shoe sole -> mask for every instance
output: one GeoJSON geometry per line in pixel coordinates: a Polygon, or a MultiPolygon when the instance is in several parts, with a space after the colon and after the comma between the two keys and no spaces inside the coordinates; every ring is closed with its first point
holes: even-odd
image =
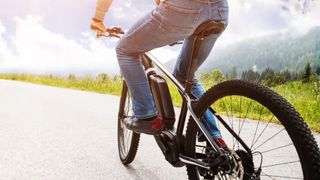
{"type": "Polygon", "coordinates": [[[126,126],[126,128],[137,133],[142,133],[150,135],[160,135],[162,132],[162,130],[157,131],[153,131],[138,129],[136,129],[129,127],[126,126]]]}

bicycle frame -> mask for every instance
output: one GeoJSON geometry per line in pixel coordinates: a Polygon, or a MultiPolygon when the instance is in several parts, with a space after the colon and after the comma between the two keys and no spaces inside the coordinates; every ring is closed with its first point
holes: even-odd
{"type": "Polygon", "coordinates": [[[193,118],[197,124],[199,128],[204,134],[208,139],[210,143],[220,155],[222,152],[217,144],[213,139],[210,134],[206,129],[202,122],[201,123],[200,117],[197,117],[193,110],[192,105],[192,103],[196,101],[197,99],[191,94],[191,90],[192,84],[187,82],[185,87],[160,63],[155,57],[150,54],[152,53],[146,53],[141,57],[144,58],[149,62],[149,67],[147,67],[146,71],[151,70],[153,70],[150,68],[154,68],[153,65],[155,65],[158,69],[162,71],[164,75],[168,77],[171,80],[181,93],[183,101],[179,117],[178,122],[176,133],[176,134],[178,138],[182,136],[186,118],[187,112],[189,109],[190,114],[193,118]]]}
{"type": "MultiPolygon", "coordinates": [[[[191,64],[189,68],[189,73],[185,85],[182,84],[149,52],[145,53],[141,56],[143,65],[144,65],[147,76],[150,72],[155,71],[154,67],[156,66],[163,73],[178,89],[180,93],[183,100],[176,130],[171,128],[170,130],[173,134],[178,142],[183,142],[183,132],[186,118],[188,110],[199,129],[204,135],[207,139],[210,144],[213,148],[218,158],[219,157],[226,156],[225,152],[222,151],[218,145],[213,139],[209,132],[205,126],[201,117],[198,117],[194,111],[192,105],[199,99],[193,95],[191,91],[192,87],[197,64],[198,62],[196,57],[199,49],[199,41],[202,41],[204,37],[209,34],[216,33],[220,33],[224,25],[223,23],[211,22],[213,21],[204,24],[198,27],[198,28],[192,36],[193,42],[191,48],[191,64]]],[[[179,152],[179,149],[174,149],[174,151],[178,151],[179,155],[178,160],[186,164],[190,164],[198,166],[210,170],[210,167],[214,165],[214,166],[220,163],[219,161],[210,164],[199,161],[191,157],[184,156],[183,154],[179,152]]],[[[234,136],[245,149],[249,152],[251,152],[250,149],[244,142],[228,125],[212,108],[209,109],[217,118],[234,136]]],[[[166,149],[163,145],[158,144],[160,147],[166,149]]]]}
{"type": "MultiPolygon", "coordinates": [[[[189,68],[189,74],[186,82],[184,86],[156,59],[151,53],[147,52],[142,55],[142,61],[146,69],[147,75],[151,71],[155,71],[153,66],[156,66],[178,89],[180,93],[183,100],[179,116],[177,128],[175,132],[177,139],[178,137],[178,142],[184,142],[181,140],[185,124],[186,116],[188,111],[197,125],[199,129],[205,136],[209,142],[216,152],[218,156],[223,156],[224,152],[220,150],[220,149],[216,142],[215,142],[207,129],[201,119],[201,117],[198,117],[194,111],[192,106],[194,102],[196,102],[198,98],[194,96],[191,92],[191,88],[192,88],[195,71],[197,63],[197,59],[196,58],[198,50],[198,41],[201,41],[203,38],[197,35],[193,35],[193,40],[194,39],[192,47],[191,64],[189,68]]],[[[250,148],[243,141],[228,125],[212,108],[209,109],[222,124],[228,129],[244,148],[247,152],[251,152],[250,148]]],[[[187,164],[191,164],[202,167],[208,169],[208,164],[203,163],[194,159],[190,157],[187,157],[180,153],[179,156],[181,161],[187,164]]]]}

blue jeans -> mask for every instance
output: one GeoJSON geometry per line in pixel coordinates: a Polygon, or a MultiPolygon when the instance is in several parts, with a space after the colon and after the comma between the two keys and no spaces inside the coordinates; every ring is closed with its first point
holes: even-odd
{"type": "MultiPolygon", "coordinates": [[[[175,66],[174,75],[180,80],[185,81],[187,77],[190,63],[190,47],[191,43],[190,38],[196,28],[202,23],[208,20],[225,21],[227,25],[228,17],[228,5],[227,0],[165,0],[158,6],[148,14],[133,25],[129,30],[120,40],[116,48],[117,56],[121,72],[130,90],[133,104],[133,112],[138,119],[153,117],[157,115],[157,111],[150,90],[145,72],[140,60],[142,54],[155,48],[161,47],[181,40],[185,40],[183,46],[175,66]]],[[[202,40],[200,46],[200,51],[198,54],[198,68],[208,56],[216,40],[220,34],[217,35],[211,35],[202,40]]],[[[217,137],[221,136],[214,117],[209,111],[204,114],[206,122],[212,136],[217,137]]],[[[200,96],[204,93],[204,89],[198,80],[195,79],[192,91],[195,95],[200,96]]]]}

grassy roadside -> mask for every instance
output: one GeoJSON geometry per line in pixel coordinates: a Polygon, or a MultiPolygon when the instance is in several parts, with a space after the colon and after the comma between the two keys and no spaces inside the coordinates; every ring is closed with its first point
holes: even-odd
{"type": "MultiPolygon", "coordinates": [[[[44,76],[21,74],[0,74],[0,79],[14,80],[52,86],[70,88],[80,90],[89,91],[107,94],[120,95],[121,89],[122,81],[120,77],[109,77],[104,74],[102,74],[96,77],[87,77],[77,78],[71,74],[69,77],[44,76]]],[[[319,95],[313,83],[302,83],[297,81],[295,82],[291,82],[283,85],[277,86],[272,90],[274,90],[286,98],[297,110],[305,120],[309,126],[313,131],[320,132],[320,104],[319,95]]],[[[181,102],[180,96],[178,92],[174,87],[173,84],[169,83],[169,87],[171,91],[171,95],[173,99],[175,106],[180,106],[181,102]]],[[[258,116],[256,112],[251,112],[250,116],[254,117],[258,116]]],[[[222,104],[218,106],[223,112],[223,106],[222,104]]],[[[204,82],[206,88],[208,88],[208,84],[204,82]]],[[[266,120],[268,117],[268,113],[265,116],[266,120]]],[[[238,116],[239,117],[243,116],[240,113],[238,116]]],[[[237,101],[233,100],[236,105],[237,101]]]]}
{"type": "Polygon", "coordinates": [[[116,95],[120,95],[121,91],[121,89],[122,81],[120,77],[115,77],[111,78],[106,75],[99,75],[99,76],[95,78],[88,76],[80,78],[76,78],[75,76],[71,75],[68,77],[63,77],[39,75],[21,74],[0,74],[0,79],[13,80],[25,82],[29,82],[33,83],[46,85],[60,87],[75,89],[80,90],[96,92],[100,93],[116,95]]]}

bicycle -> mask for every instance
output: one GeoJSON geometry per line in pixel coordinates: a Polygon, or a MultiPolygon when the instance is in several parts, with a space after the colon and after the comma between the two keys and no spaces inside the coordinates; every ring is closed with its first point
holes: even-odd
{"type": "MultiPolygon", "coordinates": [[[[297,179],[320,180],[320,154],[319,149],[309,128],[295,109],[282,97],[268,88],[261,85],[241,80],[230,80],[220,83],[206,91],[202,97],[198,98],[191,93],[191,89],[197,61],[196,56],[198,49],[198,42],[210,34],[221,33],[224,22],[208,21],[200,25],[193,34],[193,49],[191,57],[190,73],[185,84],[180,82],[154,57],[149,53],[143,54],[141,60],[149,79],[149,83],[158,112],[165,122],[165,128],[161,135],[153,136],[166,159],[173,167],[182,167],[186,165],[189,180],[200,179],[243,179],[247,180],[270,179],[297,179]],[[229,146],[228,150],[221,149],[210,135],[205,125],[203,114],[208,110],[215,115],[224,138],[229,146]],[[179,91],[183,101],[181,107],[179,118],[176,124],[175,119],[175,112],[166,80],[163,75],[169,79],[179,91]],[[207,139],[203,142],[199,142],[197,137],[200,131],[207,139]],[[190,115],[184,134],[184,128],[186,121],[187,111],[190,115]],[[156,66],[163,74],[157,73],[156,66]],[[243,132],[244,128],[248,131],[243,132]]],[[[124,165],[128,165],[134,160],[139,144],[140,134],[130,131],[123,125],[122,121],[126,116],[132,116],[130,94],[124,80],[123,82],[118,115],[118,148],[120,160],[124,165]]],[[[123,33],[120,28],[108,29],[107,37],[116,36],[123,33]]]]}

